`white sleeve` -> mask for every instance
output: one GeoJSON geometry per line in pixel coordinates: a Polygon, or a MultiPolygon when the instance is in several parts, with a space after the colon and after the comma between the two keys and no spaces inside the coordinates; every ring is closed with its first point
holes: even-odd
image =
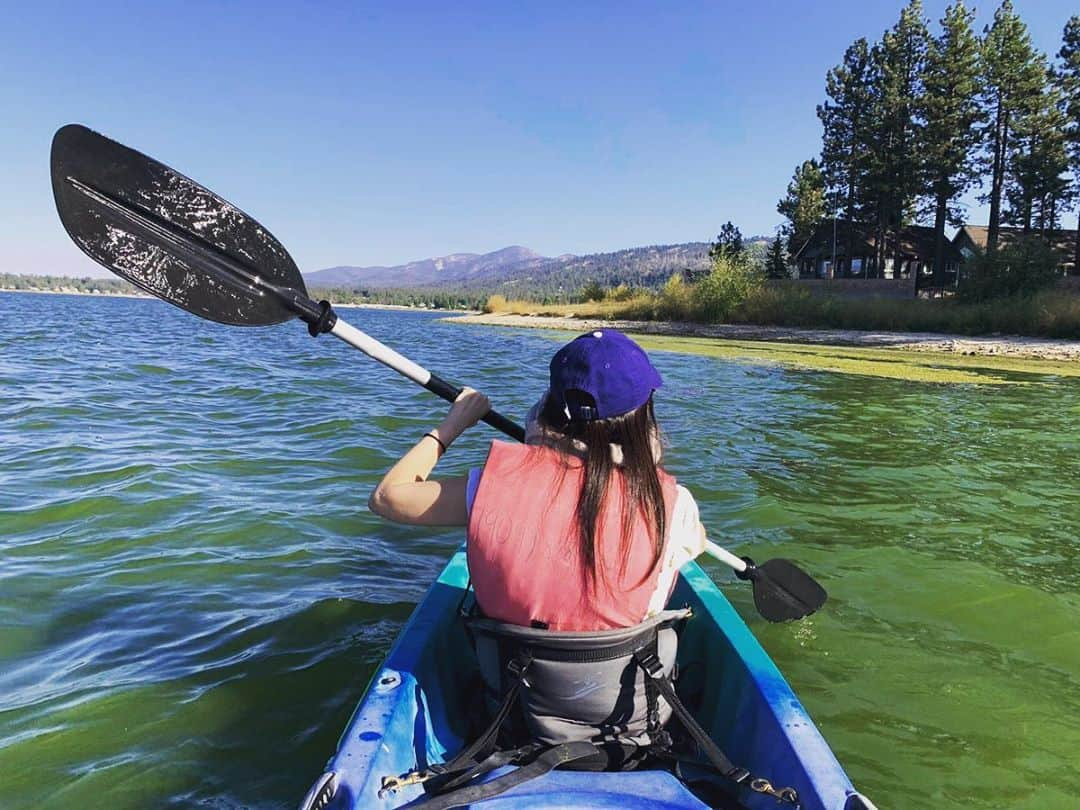
{"type": "Polygon", "coordinates": [[[672,514],[672,523],[669,539],[673,567],[677,570],[687,562],[694,559],[705,551],[705,534],[701,528],[698,506],[691,493],[685,487],[678,485],[676,500],[672,514]]]}
{"type": "Polygon", "coordinates": [[[667,549],[663,560],[656,590],[651,597],[646,618],[660,612],[665,608],[678,571],[684,565],[705,551],[705,535],[701,528],[698,506],[690,492],[684,486],[677,486],[675,503],[673,508],[667,549]]]}

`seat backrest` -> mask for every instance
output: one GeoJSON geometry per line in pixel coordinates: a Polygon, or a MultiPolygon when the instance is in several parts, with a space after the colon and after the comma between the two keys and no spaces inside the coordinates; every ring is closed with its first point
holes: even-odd
{"type": "Polygon", "coordinates": [[[676,625],[690,616],[690,609],[665,611],[634,627],[594,632],[556,632],[471,617],[465,619],[476,650],[480,670],[489,694],[489,706],[493,708],[505,694],[513,678],[508,666],[515,659],[529,662],[518,697],[530,739],[547,745],[584,740],[648,745],[671,716],[671,707],[651,689],[633,653],[654,647],[666,676],[673,674],[678,644],[676,625]],[[650,719],[650,700],[657,710],[650,719]]]}

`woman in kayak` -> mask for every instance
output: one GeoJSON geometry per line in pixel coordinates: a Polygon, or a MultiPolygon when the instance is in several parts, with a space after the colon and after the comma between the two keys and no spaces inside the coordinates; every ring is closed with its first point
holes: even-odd
{"type": "Polygon", "coordinates": [[[705,535],[693,497],[661,468],[661,442],[651,399],[662,379],[640,346],[618,331],[605,329],[580,336],[558,351],[550,363],[549,390],[530,413],[525,446],[494,441],[484,465],[459,478],[428,479],[440,458],[458,437],[491,408],[484,394],[465,388],[439,426],[428,432],[388,471],[369,499],[372,511],[394,522],[418,525],[466,526],[468,564],[477,602],[485,617],[517,625],[561,631],[593,631],[631,627],[664,610],[679,567],[705,550],[705,535]]]}

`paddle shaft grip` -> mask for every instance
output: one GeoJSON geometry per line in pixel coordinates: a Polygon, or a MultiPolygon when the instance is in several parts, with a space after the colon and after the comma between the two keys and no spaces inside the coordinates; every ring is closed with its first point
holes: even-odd
{"type": "MultiPolygon", "coordinates": [[[[519,442],[524,442],[525,434],[524,428],[494,410],[490,410],[481,420],[519,442]]],[[[428,382],[423,384],[425,388],[449,402],[455,401],[462,389],[451,384],[436,375],[431,374],[428,382]]]]}
{"type": "Polygon", "coordinates": [[[737,572],[742,573],[747,569],[748,565],[746,561],[728,551],[711,541],[706,540],[705,548],[705,552],[714,558],[728,565],[737,572]]]}
{"type": "MultiPolygon", "coordinates": [[[[360,330],[338,318],[329,332],[379,362],[387,366],[451,403],[460,395],[462,389],[449,383],[408,358],[388,347],[360,330]]],[[[524,442],[525,434],[524,428],[492,409],[481,420],[514,439],[524,442]]]]}

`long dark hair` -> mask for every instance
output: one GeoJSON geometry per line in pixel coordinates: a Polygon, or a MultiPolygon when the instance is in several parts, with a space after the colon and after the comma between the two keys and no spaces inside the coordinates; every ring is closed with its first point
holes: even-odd
{"type": "MultiPolygon", "coordinates": [[[[566,455],[583,455],[584,471],[576,512],[581,565],[588,580],[595,585],[597,569],[603,574],[603,568],[597,564],[597,526],[613,474],[621,475],[625,484],[625,499],[623,503],[619,575],[624,574],[630,556],[631,534],[636,519],[644,518],[653,544],[653,561],[645,577],[652,573],[661,560],[666,534],[666,512],[654,448],[658,446],[659,433],[654,414],[652,398],[634,410],[616,417],[587,421],[570,421],[560,401],[549,395],[540,414],[541,427],[558,434],[564,443],[562,449],[566,455]],[[613,458],[611,445],[619,445],[622,453],[622,464],[616,464],[613,458]],[[577,449],[578,443],[584,445],[583,453],[577,449]]],[[[573,390],[566,393],[568,400],[579,394],[573,390]]],[[[580,394],[582,398],[592,401],[588,394],[580,394]]]]}

